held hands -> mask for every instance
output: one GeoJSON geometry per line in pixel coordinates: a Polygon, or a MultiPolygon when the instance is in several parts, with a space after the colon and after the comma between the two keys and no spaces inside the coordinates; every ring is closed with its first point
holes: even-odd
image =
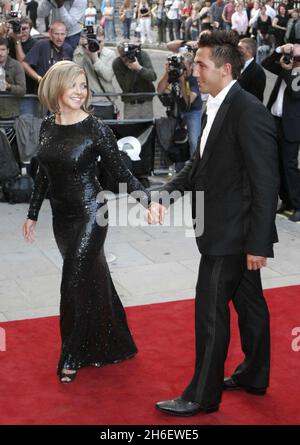
{"type": "Polygon", "coordinates": [[[30,220],[32,219],[27,219],[23,225],[22,232],[23,230],[23,236],[26,241],[32,243],[34,240],[35,242],[35,235],[36,221],[30,220]]]}
{"type": "Polygon", "coordinates": [[[267,258],[265,257],[260,256],[256,256],[249,254],[247,254],[247,269],[250,270],[258,270],[267,265],[267,258]]]}
{"type": "Polygon", "coordinates": [[[152,202],[149,207],[146,213],[148,224],[163,224],[166,208],[162,205],[157,202],[152,202]]]}

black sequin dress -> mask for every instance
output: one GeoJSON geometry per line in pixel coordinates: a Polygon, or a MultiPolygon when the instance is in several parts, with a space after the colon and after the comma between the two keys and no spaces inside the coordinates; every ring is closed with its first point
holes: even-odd
{"type": "Polygon", "coordinates": [[[142,190],[141,203],[146,207],[148,203],[148,194],[139,182],[123,164],[115,138],[110,129],[94,116],[90,115],[80,122],[72,125],[56,125],[54,116],[45,118],[42,124],[40,134],[40,145],[38,153],[39,167],[27,217],[36,221],[43,200],[49,186],[55,239],[63,259],[63,267],[61,287],[60,322],[62,345],[61,355],[58,366],[58,373],[64,368],[75,369],[89,365],[100,366],[121,361],[135,355],[137,350],[128,327],[125,312],[112,281],[103,250],[107,227],[97,223],[99,215],[106,216],[107,204],[96,199],[102,188],[96,176],[96,160],[99,156],[119,182],[127,183],[128,192],[142,190]]]}

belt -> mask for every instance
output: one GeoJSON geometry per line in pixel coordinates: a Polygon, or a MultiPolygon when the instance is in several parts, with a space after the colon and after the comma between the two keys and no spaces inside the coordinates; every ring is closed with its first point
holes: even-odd
{"type": "Polygon", "coordinates": [[[134,101],[129,101],[130,104],[141,104],[145,102],[144,100],[138,100],[134,101]]]}

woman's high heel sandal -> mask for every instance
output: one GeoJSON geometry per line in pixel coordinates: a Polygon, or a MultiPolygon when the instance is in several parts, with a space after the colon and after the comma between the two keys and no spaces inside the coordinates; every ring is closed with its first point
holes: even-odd
{"type": "Polygon", "coordinates": [[[64,371],[60,371],[59,376],[59,377],[61,383],[66,384],[70,383],[75,380],[77,373],[77,371],[76,371],[73,373],[65,373],[64,371]]]}

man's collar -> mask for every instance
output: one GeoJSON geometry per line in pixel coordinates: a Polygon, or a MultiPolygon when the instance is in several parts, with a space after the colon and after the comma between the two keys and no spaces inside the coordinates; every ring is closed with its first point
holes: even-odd
{"type": "Polygon", "coordinates": [[[236,79],[234,79],[225,87],[214,97],[210,95],[209,95],[207,103],[207,107],[220,105],[223,101],[231,88],[236,82],[236,79]]]}
{"type": "Polygon", "coordinates": [[[243,73],[254,60],[254,57],[253,57],[250,59],[245,61],[244,65],[242,69],[242,71],[243,73]]]}

